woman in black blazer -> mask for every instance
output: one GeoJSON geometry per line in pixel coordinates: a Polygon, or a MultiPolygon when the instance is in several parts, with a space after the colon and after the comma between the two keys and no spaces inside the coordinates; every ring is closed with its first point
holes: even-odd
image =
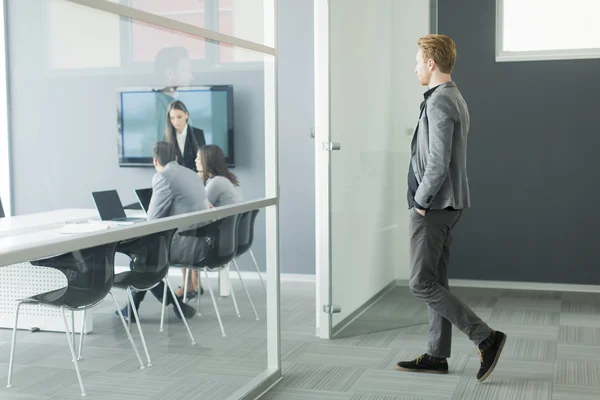
{"type": "Polygon", "coordinates": [[[176,149],[177,160],[179,164],[197,172],[195,162],[196,155],[200,147],[206,144],[203,130],[192,126],[188,124],[189,116],[188,110],[183,102],[176,100],[169,105],[167,109],[165,136],[165,141],[173,144],[176,149]]]}
{"type": "MultiPolygon", "coordinates": [[[[183,102],[176,100],[168,105],[166,118],[165,141],[173,144],[176,150],[177,160],[179,164],[197,172],[195,160],[197,156],[199,148],[206,144],[203,130],[194,127],[188,124],[189,116],[187,108],[183,102]]],[[[198,278],[194,271],[190,270],[188,276],[188,288],[192,288],[188,293],[188,300],[197,296],[198,292],[193,288],[198,286],[198,278]]],[[[179,288],[176,292],[177,297],[183,297],[183,289],[179,288]]],[[[184,280],[185,282],[185,268],[182,269],[184,280]]],[[[203,291],[200,285],[201,293],[203,291]]]]}

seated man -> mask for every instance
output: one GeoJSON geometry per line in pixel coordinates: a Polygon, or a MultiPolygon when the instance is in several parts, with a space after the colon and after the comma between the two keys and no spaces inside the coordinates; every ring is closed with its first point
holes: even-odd
{"type": "MultiPolygon", "coordinates": [[[[153,160],[156,171],[152,181],[153,192],[148,211],[148,220],[154,220],[160,218],[199,211],[209,208],[210,204],[207,199],[203,181],[195,172],[180,165],[176,162],[175,148],[173,144],[162,141],[155,144],[153,151],[153,160]]],[[[182,236],[176,233],[173,238],[171,245],[170,260],[172,265],[191,265],[196,261],[197,257],[203,251],[202,244],[196,237],[182,236]]],[[[177,300],[186,318],[192,318],[195,313],[195,309],[178,298],[174,298],[168,290],[167,295],[167,304],[174,304],[177,300]]],[[[150,290],[161,303],[164,290],[164,282],[150,290]]],[[[146,293],[146,291],[134,293],[134,303],[137,310],[146,293]]],[[[123,314],[127,319],[127,306],[122,310],[123,314]]],[[[181,319],[178,310],[174,307],[175,314],[181,319]]]]}

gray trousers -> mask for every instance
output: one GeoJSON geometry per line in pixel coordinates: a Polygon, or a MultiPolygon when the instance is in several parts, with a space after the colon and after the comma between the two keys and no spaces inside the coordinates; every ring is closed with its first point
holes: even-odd
{"type": "Polygon", "coordinates": [[[467,335],[471,341],[478,345],[490,336],[492,329],[486,324],[463,302],[450,292],[448,280],[449,252],[452,241],[452,231],[462,215],[462,211],[440,210],[431,210],[423,217],[413,208],[409,212],[410,260],[411,265],[410,290],[416,297],[425,301],[428,305],[429,317],[429,341],[427,354],[435,357],[446,358],[451,356],[452,324],[467,335]]]}

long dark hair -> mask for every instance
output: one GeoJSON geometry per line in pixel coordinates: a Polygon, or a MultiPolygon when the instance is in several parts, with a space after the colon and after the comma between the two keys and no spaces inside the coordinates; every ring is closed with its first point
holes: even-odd
{"type": "Polygon", "coordinates": [[[199,153],[202,165],[202,179],[206,182],[211,177],[218,176],[222,176],[226,178],[235,186],[239,186],[239,182],[235,174],[229,171],[223,150],[218,145],[204,145],[199,148],[199,153]]]}
{"type": "MultiPolygon", "coordinates": [[[[177,145],[176,132],[170,120],[170,112],[173,110],[178,110],[183,112],[188,115],[188,120],[189,122],[189,113],[184,103],[180,100],[176,100],[169,104],[167,108],[166,115],[165,138],[165,141],[172,144],[178,148],[177,145]]],[[[196,138],[191,134],[191,141],[193,146],[194,154],[196,154],[199,148],[196,138]]],[[[188,122],[188,131],[191,128],[188,122]]]]}

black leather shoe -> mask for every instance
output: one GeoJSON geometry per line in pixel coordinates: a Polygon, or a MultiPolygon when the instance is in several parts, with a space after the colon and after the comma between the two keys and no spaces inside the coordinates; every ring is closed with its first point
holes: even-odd
{"type": "Polygon", "coordinates": [[[497,364],[506,341],[507,337],[503,332],[498,331],[494,331],[491,335],[489,339],[486,340],[484,345],[480,345],[478,352],[480,356],[481,364],[477,377],[478,381],[482,382],[490,376],[497,364]]]}
{"type": "MultiPolygon", "coordinates": [[[[197,297],[198,295],[198,290],[190,290],[187,292],[186,301],[189,301],[197,297]]],[[[183,293],[181,296],[177,296],[179,299],[183,301],[183,293]]],[[[202,295],[204,292],[202,288],[200,286],[201,292],[202,295]]],[[[179,289],[181,289],[181,286],[179,286],[179,289]]]]}
{"type": "Polygon", "coordinates": [[[448,374],[448,364],[449,363],[435,360],[430,356],[426,354],[424,354],[411,361],[402,361],[397,364],[396,369],[401,371],[416,372],[420,372],[440,374],[448,374]]]}
{"type": "Polygon", "coordinates": [[[187,296],[187,301],[189,301],[195,299],[198,295],[198,291],[196,290],[191,290],[193,291],[188,291],[187,296]]]}
{"type": "MultiPolygon", "coordinates": [[[[181,301],[178,301],[181,308],[182,312],[186,319],[190,319],[194,317],[196,313],[196,309],[191,306],[181,301]]],[[[174,305],[174,311],[176,316],[180,319],[182,319],[182,318],[176,305],[174,305]]]]}

